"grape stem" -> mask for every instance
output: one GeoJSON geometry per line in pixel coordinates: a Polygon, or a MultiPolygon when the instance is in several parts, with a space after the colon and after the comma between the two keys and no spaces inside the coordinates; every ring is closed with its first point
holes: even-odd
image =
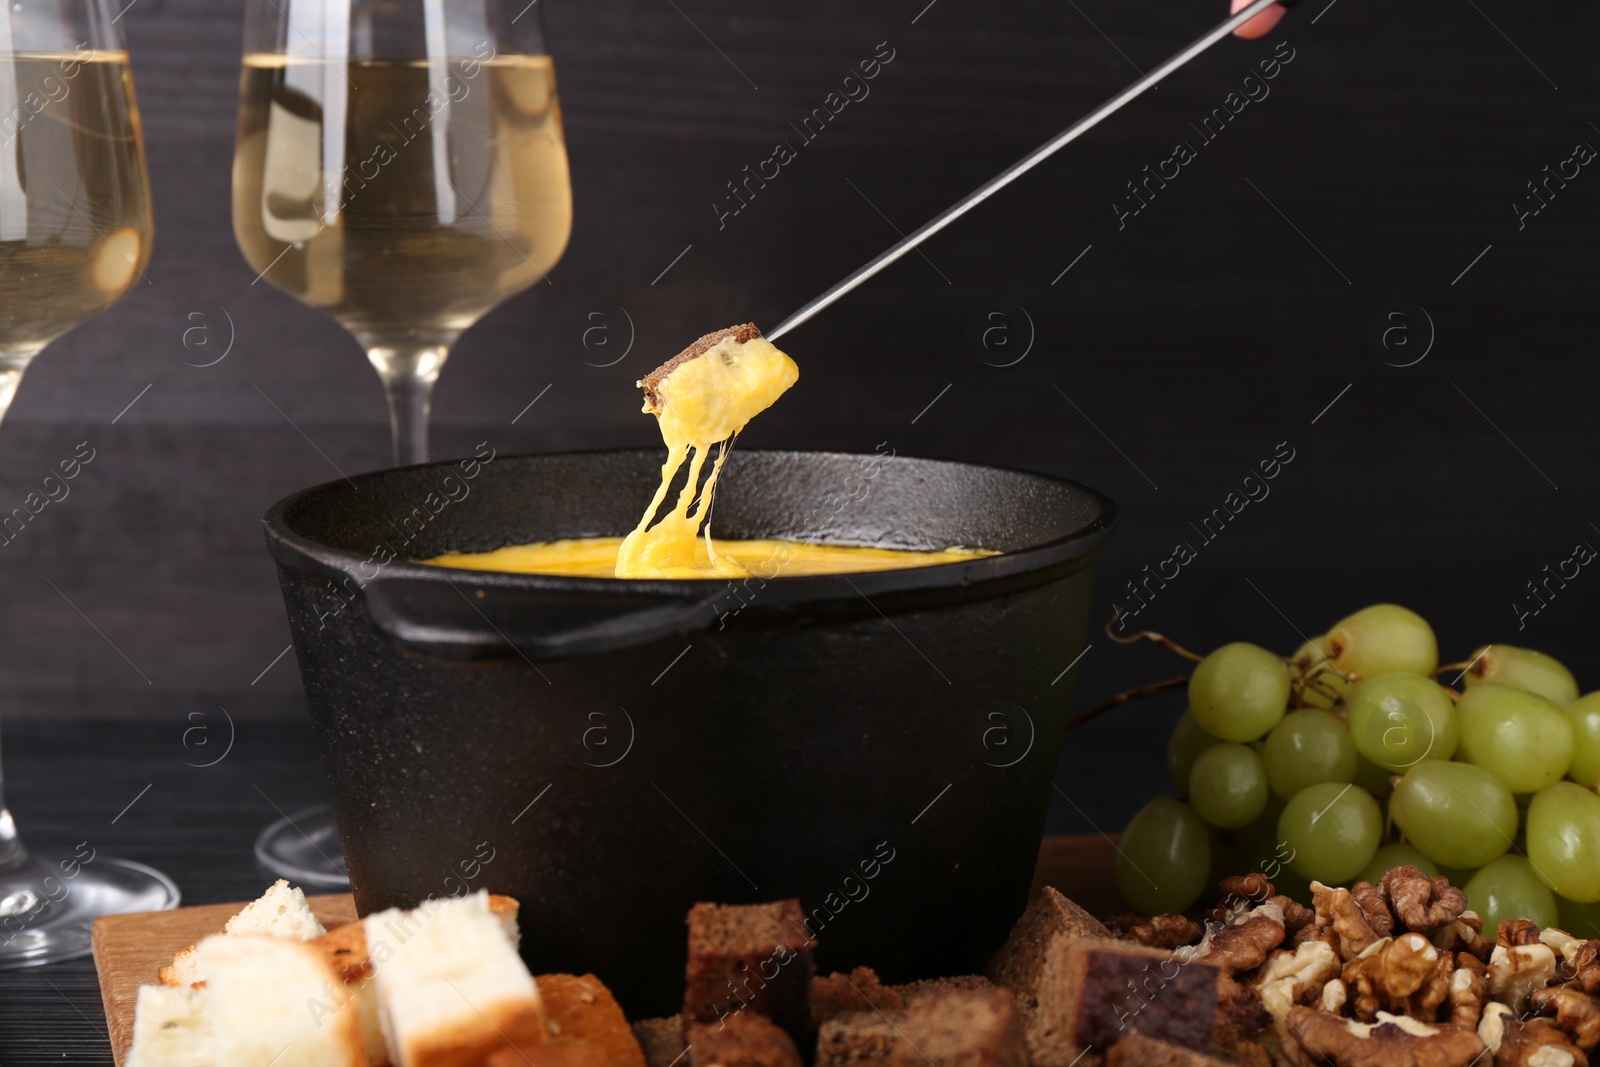
{"type": "MultiPolygon", "coordinates": [[[[1299,694],[1303,703],[1303,696],[1306,690],[1314,691],[1337,705],[1345,702],[1345,695],[1323,680],[1322,676],[1329,672],[1325,669],[1318,669],[1296,679],[1298,683],[1299,694]]],[[[1342,675],[1348,683],[1359,681],[1359,677],[1353,674],[1342,675]]]]}
{"type": "Polygon", "coordinates": [[[1071,718],[1066,722],[1065,730],[1069,732],[1083,725],[1108,711],[1134,700],[1157,695],[1175,688],[1187,686],[1189,680],[1188,676],[1183,675],[1118,693],[1108,701],[1071,718]]]}
{"type": "Polygon", "coordinates": [[[1142,640],[1153,642],[1193,662],[1200,662],[1205,658],[1185,648],[1167,636],[1157,632],[1145,630],[1126,636],[1119,636],[1112,632],[1111,625],[1117,620],[1114,618],[1106,621],[1104,629],[1108,638],[1118,643],[1127,644],[1137,643],[1142,640]]]}
{"type": "Polygon", "coordinates": [[[1456,671],[1462,676],[1469,672],[1482,656],[1481,655],[1469,661],[1441,665],[1434,671],[1432,677],[1436,680],[1449,672],[1456,671]]]}

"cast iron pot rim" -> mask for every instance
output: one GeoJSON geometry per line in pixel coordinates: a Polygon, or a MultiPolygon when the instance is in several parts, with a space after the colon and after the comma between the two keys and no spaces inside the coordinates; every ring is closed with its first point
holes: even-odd
{"type": "MultiPolygon", "coordinates": [[[[461,459],[451,459],[398,468],[387,468],[323,483],[297,491],[272,505],[262,519],[271,552],[280,563],[303,570],[308,560],[323,569],[350,576],[363,586],[393,579],[486,588],[580,592],[611,596],[654,594],[676,600],[711,600],[738,579],[627,579],[528,574],[449,568],[400,560],[382,565],[378,575],[366,578],[358,570],[371,556],[322,544],[294,531],[286,517],[291,510],[323,494],[348,492],[350,487],[392,476],[398,471],[453,468],[461,459]]],[[[845,596],[970,586],[1032,573],[1086,558],[1104,547],[1118,518],[1118,505],[1102,492],[1077,481],[1035,471],[940,458],[899,455],[890,460],[962,467],[972,471],[1033,478],[1078,491],[1099,508],[1095,519],[1083,527],[1046,542],[974,560],[880,571],[764,578],[764,597],[772,606],[845,596]]],[[[617,448],[507,454],[495,457],[495,462],[594,456],[651,456],[658,465],[661,449],[617,448]]],[[[749,449],[744,455],[819,457],[850,461],[881,456],[825,450],[749,449]]]]}

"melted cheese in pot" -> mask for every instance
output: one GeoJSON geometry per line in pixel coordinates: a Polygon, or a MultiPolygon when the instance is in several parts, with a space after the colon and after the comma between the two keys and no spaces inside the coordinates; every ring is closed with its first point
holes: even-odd
{"type": "Polygon", "coordinates": [[[992,551],[957,547],[928,551],[776,540],[713,541],[707,519],[717,478],[739,431],[799,380],[794,361],[760,335],[742,343],[730,335],[700,355],[681,363],[647,389],[644,412],[656,415],[668,452],[659,487],[637,527],[626,537],[587,537],[509,546],[485,552],[451,552],[421,562],[453,568],[562,576],[640,578],[777,577],[887,570],[967,561],[993,555],[992,551]],[[670,511],[656,520],[677,473],[687,462],[689,474],[670,511]],[[706,458],[719,443],[721,448],[709,473],[705,472],[706,458]]]}
{"type": "Polygon", "coordinates": [[[623,541],[615,559],[614,576],[642,578],[687,577],[743,577],[750,573],[742,564],[717,552],[706,524],[702,543],[699,533],[712,502],[715,486],[735,437],[753,417],[770,406],[798,380],[799,371],[793,360],[761,336],[740,344],[730,336],[702,355],[677,366],[654,388],[660,404],[653,405],[648,396],[643,411],[656,415],[668,453],[659,487],[638,526],[623,541]],[[677,472],[687,459],[689,476],[671,511],[652,525],[677,472]],[[717,443],[724,443],[704,484],[700,484],[707,455],[717,443]]]}
{"type": "MultiPolygon", "coordinates": [[[[934,551],[921,551],[770,540],[716,541],[711,542],[717,559],[740,569],[738,573],[768,579],[781,575],[785,577],[898,569],[972,560],[995,554],[987,550],[956,548],[934,551]]],[[[615,575],[622,538],[596,537],[509,546],[486,552],[445,554],[424,562],[461,569],[587,577],[609,577],[615,575]]],[[[705,550],[701,548],[692,577],[713,576],[705,550]]]]}

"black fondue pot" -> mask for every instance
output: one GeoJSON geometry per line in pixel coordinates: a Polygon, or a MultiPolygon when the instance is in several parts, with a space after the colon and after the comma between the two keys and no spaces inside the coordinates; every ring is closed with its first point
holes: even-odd
{"type": "Polygon", "coordinates": [[[823,971],[870,964],[888,981],[975,971],[1002,941],[1026,901],[1063,735],[1072,676],[1064,673],[1083,645],[1096,562],[1111,533],[1116,507],[1097,491],[1055,477],[891,455],[736,451],[719,483],[713,527],[720,538],[774,537],[931,550],[955,544],[1000,550],[999,556],[933,567],[846,575],[679,581],[632,581],[459,571],[408,562],[447,551],[629,531],[658,483],[660,452],[622,451],[496,457],[485,447],[478,458],[373,473],[307,490],[277,503],[265,518],[357,904],[361,913],[484,888],[520,899],[524,957],[535,972],[595,972],[633,1015],[672,1014],[682,1005],[686,910],[694,903],[801,899],[823,971]]]}

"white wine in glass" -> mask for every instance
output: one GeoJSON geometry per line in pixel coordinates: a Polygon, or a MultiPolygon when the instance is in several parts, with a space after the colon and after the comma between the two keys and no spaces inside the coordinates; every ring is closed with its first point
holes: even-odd
{"type": "MultiPolygon", "coordinates": [[[[100,0],[32,0],[0,3],[0,419],[9,408],[27,365],[53,340],[118,299],[144,276],[153,234],[147,172],[131,74],[112,6],[100,0]]],[[[106,914],[176,907],[180,894],[169,878],[143,865],[104,856],[91,838],[78,844],[64,857],[37,856],[24,847],[5,801],[0,778],[0,968],[41,964],[88,953],[92,920],[106,914]]]]}
{"type": "MultiPolygon", "coordinates": [[[[546,49],[540,5],[518,0],[247,0],[233,184],[233,220],[237,244],[259,277],[340,322],[364,348],[387,390],[396,465],[426,462],[430,393],[457,337],[496,305],[543,280],[566,248],[572,224],[571,188],[554,69],[546,49]]],[[[258,837],[255,854],[266,869],[309,885],[338,886],[344,879],[331,811],[323,807],[285,817],[258,837]]]]}
{"type": "Polygon", "coordinates": [[[264,279],[341,323],[364,347],[388,391],[396,463],[424,463],[430,391],[456,338],[492,308],[543,279],[565,249],[572,222],[570,183],[552,62],[544,49],[538,9],[506,11],[494,0],[386,0],[345,6],[307,1],[250,0],[233,179],[235,235],[246,260],[264,279]]]}

